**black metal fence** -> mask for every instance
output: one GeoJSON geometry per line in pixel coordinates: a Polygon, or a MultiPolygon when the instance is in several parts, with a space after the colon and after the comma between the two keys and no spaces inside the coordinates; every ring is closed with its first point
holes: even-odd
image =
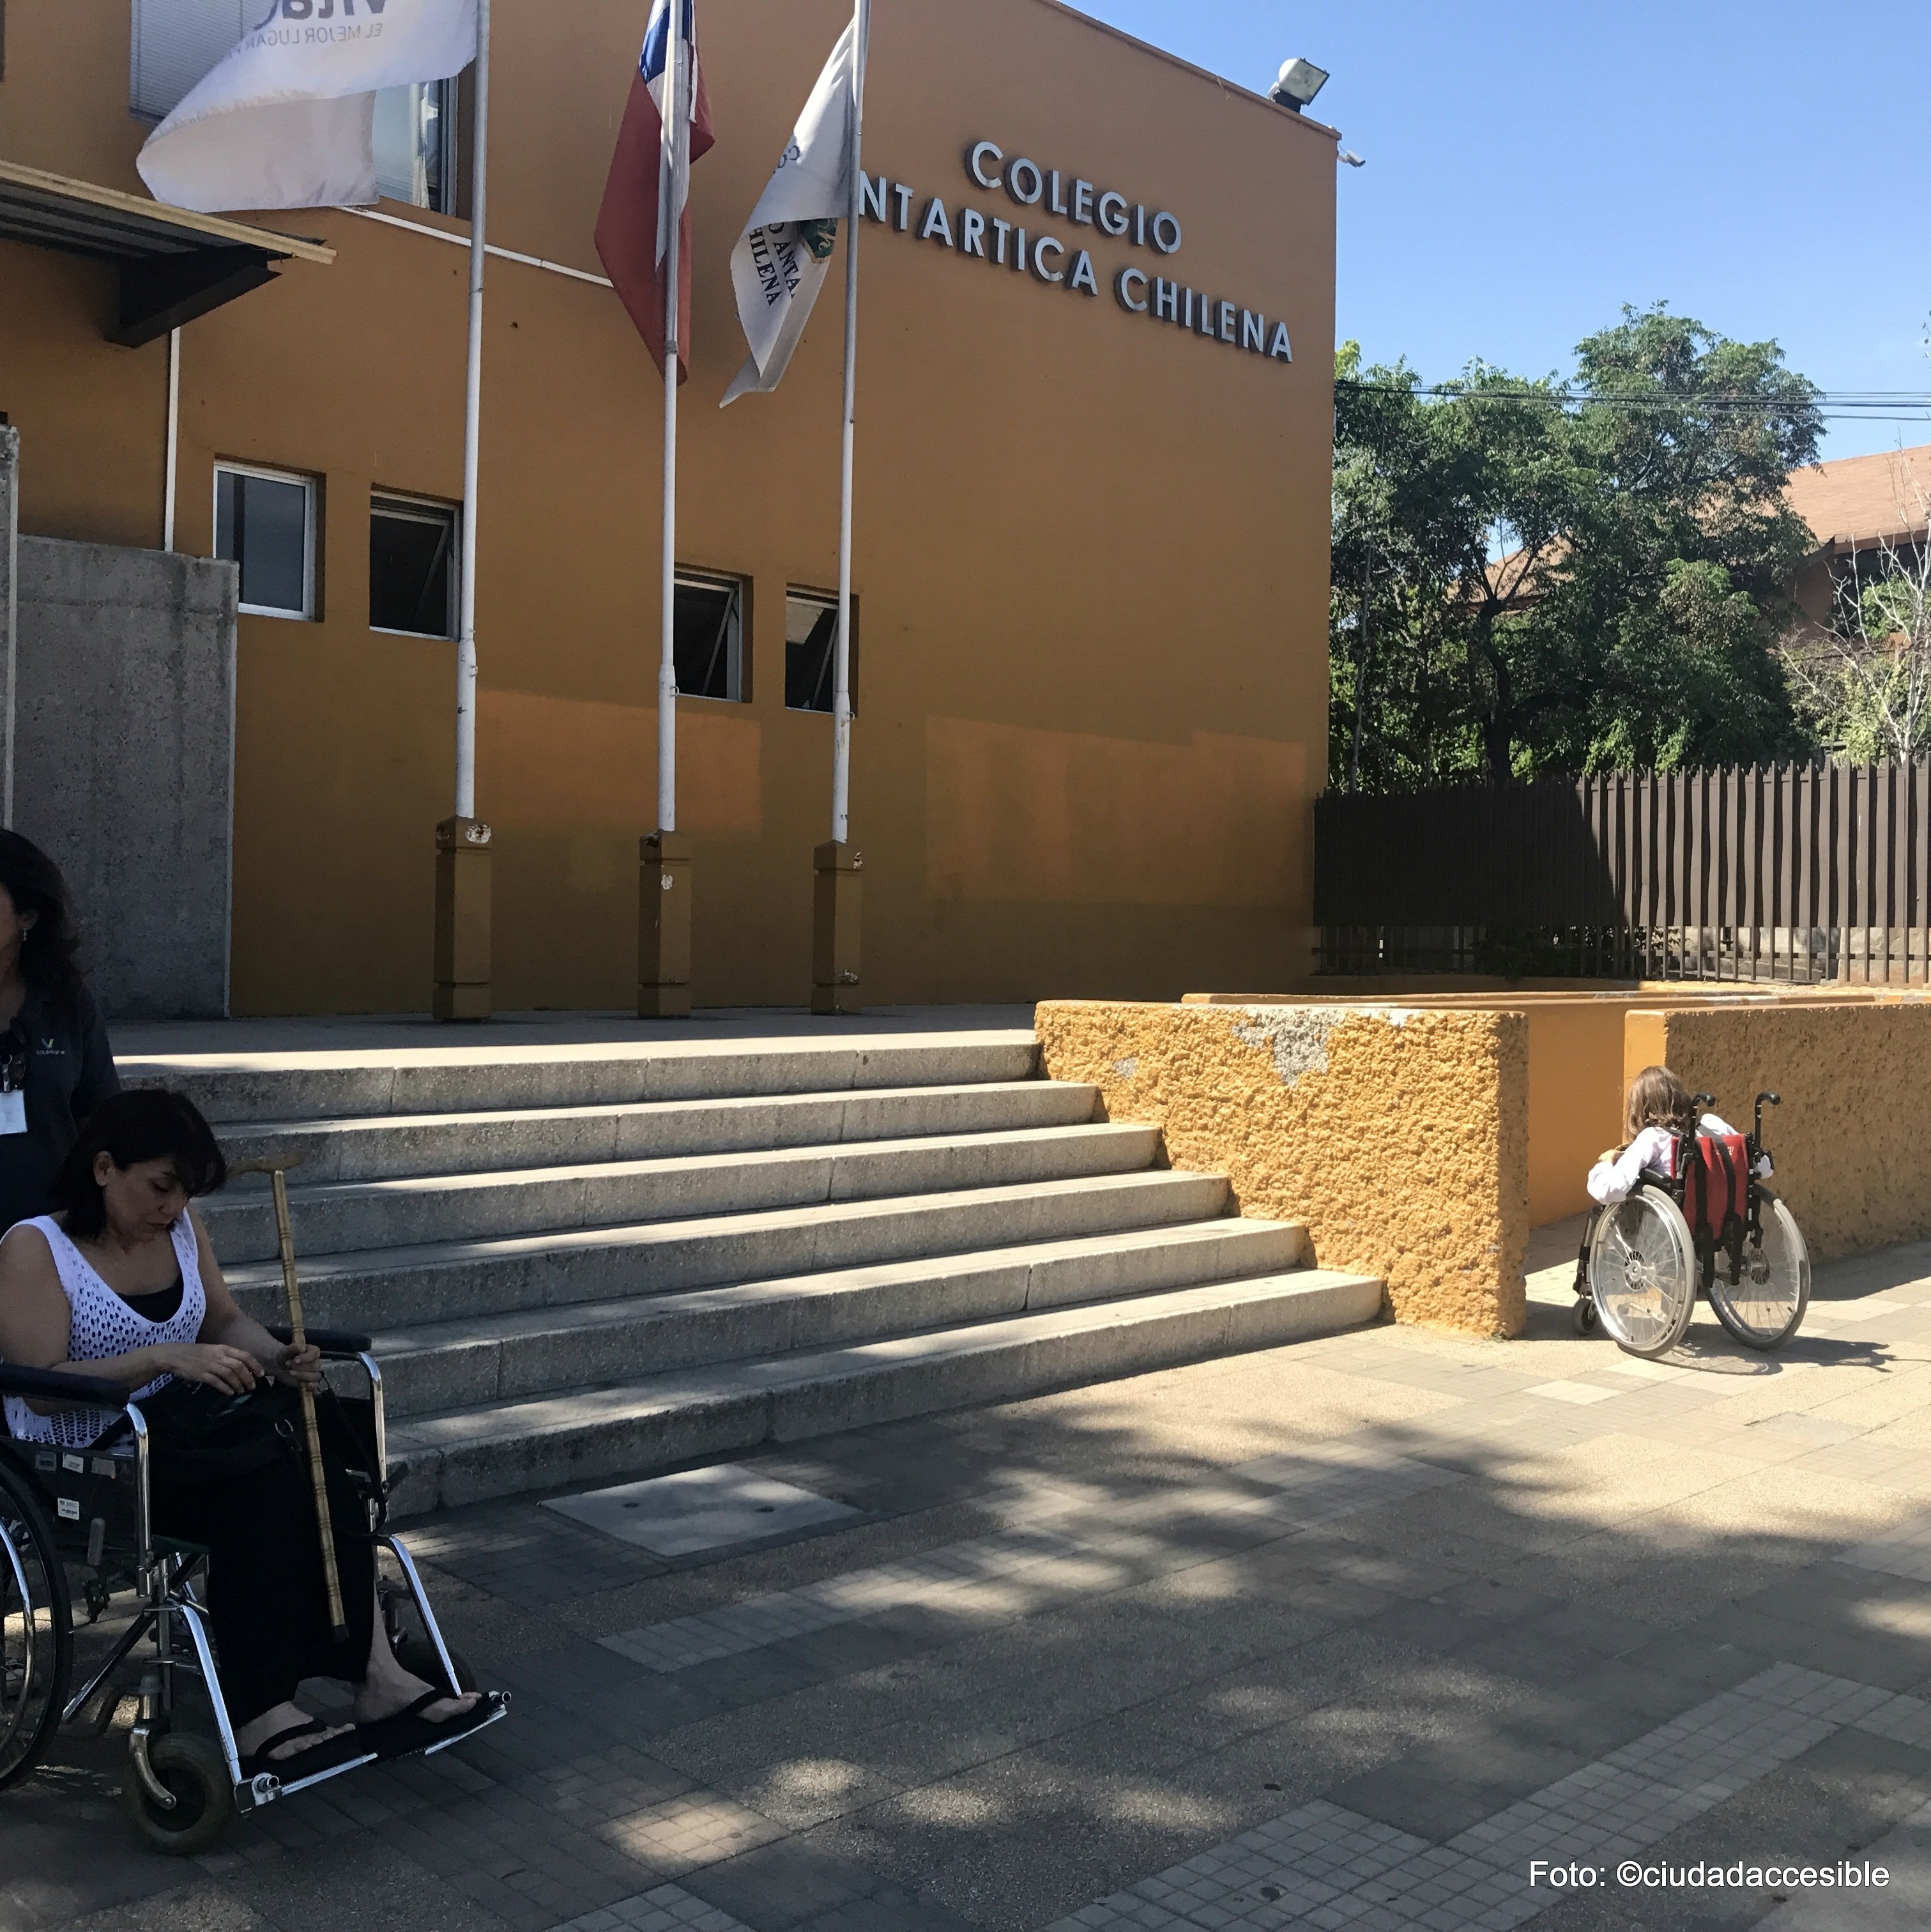
{"type": "Polygon", "coordinates": [[[1497,786],[1445,787],[1392,796],[1328,794],[1315,804],[1315,910],[1324,972],[1351,974],[1423,971],[1806,982],[1836,980],[1926,981],[1931,952],[1931,764],[1732,767],[1681,774],[1610,775],[1497,786]]]}

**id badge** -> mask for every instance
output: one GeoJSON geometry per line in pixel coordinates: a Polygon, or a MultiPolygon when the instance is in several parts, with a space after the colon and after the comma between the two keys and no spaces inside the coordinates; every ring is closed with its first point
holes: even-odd
{"type": "Polygon", "coordinates": [[[18,1089],[10,1088],[0,1092],[0,1136],[20,1134],[28,1131],[24,1092],[18,1089]]]}

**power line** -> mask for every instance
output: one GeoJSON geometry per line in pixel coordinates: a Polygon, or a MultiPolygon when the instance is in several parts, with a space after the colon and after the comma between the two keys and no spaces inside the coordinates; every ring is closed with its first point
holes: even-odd
{"type": "MultiPolygon", "coordinates": [[[[1540,388],[1512,389],[1474,388],[1453,384],[1413,385],[1370,382],[1338,377],[1335,386],[1357,393],[1512,404],[1541,404],[1561,409],[1603,407],[1637,411],[1672,411],[1688,408],[1718,412],[1761,412],[1790,408],[1792,398],[1651,391],[1623,392],[1560,391],[1540,388]]],[[[1931,418],[1931,394],[1911,392],[1815,391],[1803,398],[1826,421],[1859,421],[1906,424],[1931,418]]]]}

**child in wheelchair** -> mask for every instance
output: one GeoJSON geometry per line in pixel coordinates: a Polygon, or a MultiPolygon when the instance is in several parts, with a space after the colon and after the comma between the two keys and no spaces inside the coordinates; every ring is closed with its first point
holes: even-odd
{"type": "MultiPolygon", "coordinates": [[[[1693,1134],[1722,1140],[1740,1138],[1738,1130],[1714,1112],[1699,1112],[1695,1099],[1680,1078],[1667,1066],[1653,1066],[1643,1069],[1630,1084],[1625,1104],[1626,1143],[1621,1149],[1606,1151],[1590,1172],[1586,1184],[1591,1198],[1605,1206],[1626,1200],[1645,1172],[1667,1180],[1675,1179],[1679,1149],[1693,1134]]],[[[1752,1170],[1761,1180],[1770,1179],[1774,1170],[1768,1154],[1759,1152],[1752,1170]]]]}
{"type": "Polygon", "coordinates": [[[1579,1249],[1575,1282],[1576,1328],[1586,1334],[1600,1322],[1625,1352],[1652,1358],[1669,1352],[1687,1332],[1699,1289],[1730,1335],[1753,1349],[1774,1349],[1796,1330],[1807,1304],[1810,1278],[1807,1250],[1790,1210],[1766,1185],[1775,1170],[1762,1141],[1762,1106],[1781,1103],[1774,1093],[1759,1094],[1753,1131],[1743,1135],[1712,1110],[1712,1096],[1693,1094],[1670,1068],[1652,1065],[1636,1075],[1626,1095],[1624,1146],[1603,1154],[1587,1176],[1587,1190],[1595,1203],[1579,1249]]]}

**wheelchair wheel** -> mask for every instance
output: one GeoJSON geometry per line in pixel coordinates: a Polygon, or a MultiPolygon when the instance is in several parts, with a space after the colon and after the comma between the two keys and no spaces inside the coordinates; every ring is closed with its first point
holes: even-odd
{"type": "Polygon", "coordinates": [[[198,1733],[169,1732],[154,1738],[149,1746],[149,1765],[158,1782],[175,1798],[173,1808],[165,1810],[154,1804],[130,1762],[121,1788],[124,1803],[137,1830],[151,1846],[167,1855],[189,1857],[208,1850],[226,1831],[234,1814],[234,1794],[223,1751],[212,1739],[198,1733]]]}
{"type": "Polygon", "coordinates": [[[44,1514],[25,1481],[0,1457],[0,1789],[23,1777],[37,1765],[68,1696],[72,1664],[71,1609],[65,1570],[44,1514]]]}
{"type": "Polygon", "coordinates": [[[1683,1214],[1669,1196],[1646,1186],[1600,1213],[1590,1238],[1589,1276],[1592,1296],[1602,1325],[1624,1351],[1643,1358],[1661,1357],[1676,1346],[1689,1325],[1695,1302],[1699,1268],[1693,1240],[1683,1214]]]}
{"type": "Polygon", "coordinates": [[[1727,1278],[1726,1261],[1720,1256],[1708,1291],[1711,1304],[1725,1329],[1745,1346],[1762,1351],[1776,1348],[1797,1330],[1807,1308],[1810,1288],[1810,1268],[1807,1246],[1794,1217],[1780,1199],[1768,1196],[1762,1202],[1761,1245],[1746,1240],[1742,1250],[1741,1280],[1733,1283],[1727,1278]]]}
{"type": "Polygon", "coordinates": [[[1594,1332],[1598,1324],[1598,1314],[1594,1299],[1586,1295],[1579,1298],[1576,1304],[1573,1316],[1575,1328],[1579,1335],[1586,1336],[1594,1332]]]}

